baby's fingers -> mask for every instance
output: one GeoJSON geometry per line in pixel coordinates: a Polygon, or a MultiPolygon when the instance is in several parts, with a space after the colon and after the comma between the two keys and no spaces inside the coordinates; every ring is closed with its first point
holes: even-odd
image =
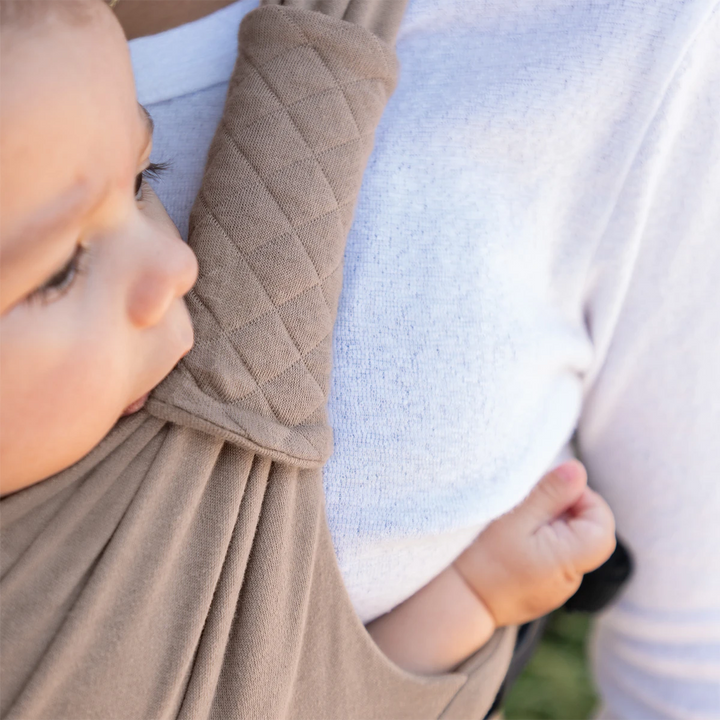
{"type": "Polygon", "coordinates": [[[585,574],[598,567],[610,557],[616,546],[614,516],[609,506],[603,498],[591,489],[586,488],[578,499],[556,523],[564,523],[574,539],[573,546],[574,563],[577,570],[585,574]]]}
{"type": "Polygon", "coordinates": [[[533,530],[547,524],[562,516],[581,499],[587,485],[587,475],[584,467],[578,460],[571,460],[562,464],[545,475],[535,487],[525,501],[514,512],[524,514],[532,526],[533,530]]]}

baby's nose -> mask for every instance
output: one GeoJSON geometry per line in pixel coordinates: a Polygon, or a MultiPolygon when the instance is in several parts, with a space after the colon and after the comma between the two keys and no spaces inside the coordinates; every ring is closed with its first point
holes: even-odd
{"type": "Polygon", "coordinates": [[[177,290],[178,297],[184,296],[193,286],[197,280],[199,269],[198,262],[194,252],[184,241],[178,240],[174,245],[174,250],[177,254],[176,262],[177,266],[176,274],[177,290]]]}
{"type": "Polygon", "coordinates": [[[178,237],[169,237],[150,257],[131,290],[128,303],[128,313],[133,324],[139,328],[150,327],[160,322],[173,302],[187,293],[197,280],[198,264],[194,252],[178,237]]]}

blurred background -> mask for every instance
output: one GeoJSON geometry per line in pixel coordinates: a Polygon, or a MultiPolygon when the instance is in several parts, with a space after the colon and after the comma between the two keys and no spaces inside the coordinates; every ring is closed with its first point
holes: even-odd
{"type": "Polygon", "coordinates": [[[506,720],[585,720],[591,717],[597,703],[597,696],[592,683],[586,652],[591,620],[589,615],[558,610],[551,616],[541,643],[532,659],[509,693],[504,710],[506,720]]]}

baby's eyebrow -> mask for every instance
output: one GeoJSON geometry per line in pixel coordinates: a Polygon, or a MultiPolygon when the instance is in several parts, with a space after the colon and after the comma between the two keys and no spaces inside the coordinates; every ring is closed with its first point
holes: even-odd
{"type": "MultiPolygon", "coordinates": [[[[58,233],[77,221],[78,217],[92,210],[103,196],[93,192],[93,187],[85,180],[80,180],[47,205],[39,210],[28,220],[8,234],[3,240],[0,250],[0,265],[4,278],[17,278],[19,267],[29,268],[42,262],[43,258],[58,240],[58,233]]],[[[17,282],[3,281],[0,285],[0,307],[7,308],[9,298],[17,297],[15,293],[17,282]]],[[[27,270],[19,275],[28,275],[27,270]]]]}
{"type": "MultiPolygon", "coordinates": [[[[78,215],[89,210],[97,201],[97,196],[91,192],[91,186],[86,180],[79,180],[57,198],[40,210],[21,227],[11,234],[7,240],[6,247],[12,248],[16,251],[25,249],[29,246],[47,244],[54,240],[53,234],[63,230],[77,219],[78,215]]],[[[7,253],[13,255],[16,253],[7,253]]]]}

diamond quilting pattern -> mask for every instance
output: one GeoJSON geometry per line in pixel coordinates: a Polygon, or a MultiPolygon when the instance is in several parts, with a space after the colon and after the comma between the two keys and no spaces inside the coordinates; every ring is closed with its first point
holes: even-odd
{"type": "Polygon", "coordinates": [[[373,135],[396,78],[395,54],[367,30],[317,13],[277,6],[265,6],[246,15],[240,30],[241,51],[229,89],[224,120],[211,146],[203,186],[191,216],[191,242],[199,257],[200,277],[188,300],[196,327],[196,346],[172,375],[156,390],[156,398],[225,428],[268,450],[313,463],[325,461],[332,441],[325,412],[331,365],[332,333],[342,279],[342,256],[373,135]]]}

